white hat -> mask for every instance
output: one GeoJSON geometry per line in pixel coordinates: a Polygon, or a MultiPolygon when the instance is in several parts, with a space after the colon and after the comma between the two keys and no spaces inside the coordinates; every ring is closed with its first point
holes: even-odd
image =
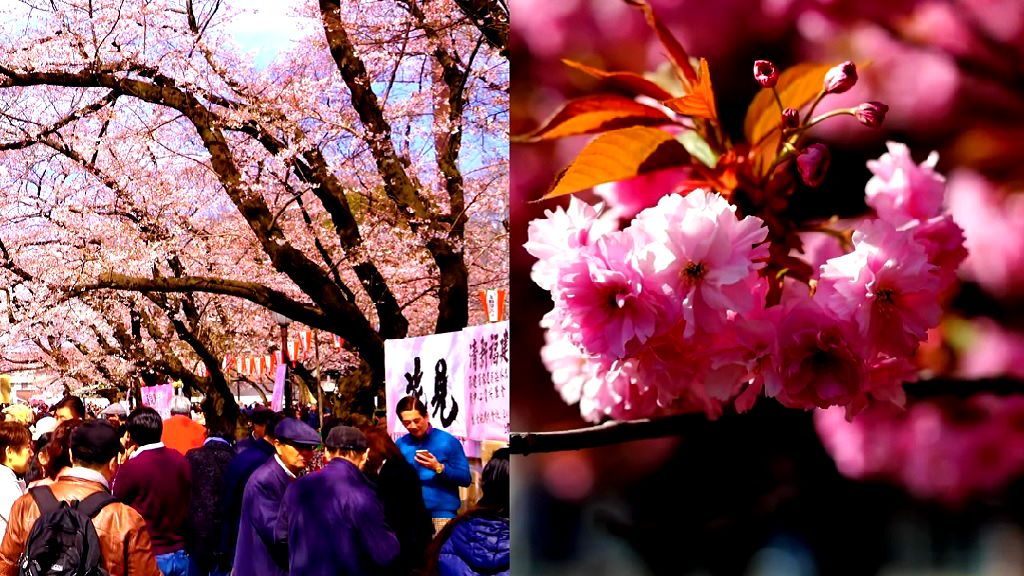
{"type": "Polygon", "coordinates": [[[32,428],[31,427],[33,441],[37,440],[43,435],[54,431],[58,424],[57,420],[51,416],[47,416],[38,420],[32,428]]]}
{"type": "Polygon", "coordinates": [[[103,416],[114,416],[127,417],[127,411],[123,405],[119,402],[114,402],[105,408],[100,414],[103,416]]]}
{"type": "Polygon", "coordinates": [[[173,396],[170,406],[171,415],[176,414],[191,415],[192,404],[190,400],[183,396],[173,396]]]}

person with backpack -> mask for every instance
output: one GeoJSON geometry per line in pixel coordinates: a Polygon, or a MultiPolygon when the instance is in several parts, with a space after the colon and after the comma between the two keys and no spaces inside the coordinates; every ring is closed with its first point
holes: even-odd
{"type": "Polygon", "coordinates": [[[117,457],[122,448],[118,434],[106,421],[86,421],[72,431],[70,443],[72,466],[62,472],[52,485],[33,488],[13,504],[7,531],[0,545],[0,576],[37,576],[74,573],[86,576],[105,574],[109,576],[160,576],[145,521],[134,509],[113,499],[108,488],[117,466],[117,457]]]}

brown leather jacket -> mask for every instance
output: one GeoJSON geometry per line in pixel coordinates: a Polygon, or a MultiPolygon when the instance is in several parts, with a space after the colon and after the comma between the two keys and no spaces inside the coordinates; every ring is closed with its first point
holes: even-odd
{"type": "MultiPolygon", "coordinates": [[[[102,509],[93,520],[101,546],[105,568],[111,576],[162,576],[156,565],[149,535],[142,517],[131,507],[119,502],[113,502],[102,509]]],[[[39,508],[29,493],[16,500],[13,506],[7,531],[0,545],[0,576],[13,576],[17,574],[19,558],[25,547],[28,536],[35,521],[40,515],[39,508]]],[[[106,489],[100,483],[70,476],[60,476],[50,487],[57,499],[65,501],[80,500],[95,492],[106,489]]]]}

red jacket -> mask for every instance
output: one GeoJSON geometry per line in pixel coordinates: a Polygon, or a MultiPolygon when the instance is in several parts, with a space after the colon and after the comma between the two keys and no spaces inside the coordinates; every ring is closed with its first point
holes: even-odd
{"type": "Polygon", "coordinates": [[[181,414],[176,414],[163,422],[163,430],[161,441],[167,447],[175,449],[184,456],[188,450],[202,446],[207,437],[207,431],[204,426],[181,414]]]}

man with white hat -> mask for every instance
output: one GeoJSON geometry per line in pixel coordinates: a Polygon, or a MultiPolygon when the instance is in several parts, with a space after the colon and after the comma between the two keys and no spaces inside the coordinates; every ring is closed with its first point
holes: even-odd
{"type": "Polygon", "coordinates": [[[101,417],[106,419],[116,430],[120,430],[126,420],[128,413],[123,404],[119,402],[113,402],[100,413],[101,417]]]}

